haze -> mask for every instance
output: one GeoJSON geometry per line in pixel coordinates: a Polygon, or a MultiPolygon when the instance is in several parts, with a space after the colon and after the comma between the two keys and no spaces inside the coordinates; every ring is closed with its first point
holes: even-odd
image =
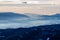
{"type": "Polygon", "coordinates": [[[60,4],[59,0],[25,0],[25,1],[29,3],[27,4],[23,4],[24,0],[4,0],[0,0],[0,12],[13,12],[22,13],[26,13],[39,14],[49,14],[50,15],[51,14],[60,13],[60,4]],[[33,1],[34,1],[34,2],[33,3],[33,1]]]}

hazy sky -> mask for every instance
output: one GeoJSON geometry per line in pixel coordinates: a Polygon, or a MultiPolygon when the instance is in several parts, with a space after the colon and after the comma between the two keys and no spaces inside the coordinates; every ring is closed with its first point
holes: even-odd
{"type": "MultiPolygon", "coordinates": [[[[8,0],[8,1],[15,1],[15,2],[1,2],[1,1],[7,1],[7,0],[0,0],[0,12],[36,13],[35,14],[54,14],[54,13],[60,13],[60,0],[8,0]],[[39,5],[29,5],[29,6],[27,4],[25,5],[22,4],[23,6],[20,5],[20,6],[17,6],[17,5],[13,6],[12,5],[8,6],[9,4],[15,4],[20,1],[21,2],[21,1],[41,1],[39,2],[40,4],[39,5]],[[8,4],[8,5],[2,5],[2,4],[5,4],[5,3],[8,4]],[[1,5],[2,5],[2,6],[1,5]]],[[[35,2],[35,3],[38,3],[38,2],[35,2]]],[[[32,2],[33,3],[33,2],[32,2]]]]}
{"type": "Polygon", "coordinates": [[[60,0],[0,0],[1,1],[60,1],[60,0]]]}

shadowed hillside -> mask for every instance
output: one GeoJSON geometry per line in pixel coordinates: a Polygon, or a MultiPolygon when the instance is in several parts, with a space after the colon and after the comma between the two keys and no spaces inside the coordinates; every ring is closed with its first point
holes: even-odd
{"type": "Polygon", "coordinates": [[[40,26],[27,28],[23,28],[13,29],[0,29],[0,40],[47,40],[49,37],[49,40],[60,40],[60,24],[56,24],[54,25],[50,25],[40,26]]]}

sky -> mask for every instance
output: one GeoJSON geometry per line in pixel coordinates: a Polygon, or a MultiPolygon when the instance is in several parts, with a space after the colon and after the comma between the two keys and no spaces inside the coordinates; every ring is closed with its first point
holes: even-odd
{"type": "Polygon", "coordinates": [[[18,13],[33,13],[33,14],[55,14],[55,13],[60,13],[60,0],[0,0],[0,12],[18,12],[18,13]],[[21,5],[17,6],[17,5],[13,6],[12,5],[9,5],[9,4],[16,4],[17,3],[18,4],[18,2],[22,2],[22,1],[28,1],[29,3],[32,3],[33,5],[29,5],[29,6],[27,4],[26,5],[21,4],[21,5]],[[14,2],[6,2],[6,1],[14,1],[14,2]],[[35,2],[31,2],[31,1],[35,1],[35,2]],[[8,4],[8,5],[5,5],[5,4],[8,4]],[[2,1],[4,1],[3,3],[2,1]],[[34,5],[33,3],[35,3],[34,5]],[[37,4],[36,6],[35,4],[37,4]],[[38,2],[37,2],[38,1],[38,2]],[[3,4],[4,4],[4,5],[3,4]],[[8,5],[9,5],[9,6],[8,5]],[[22,5],[23,5],[23,6],[22,5]]]}
{"type": "Polygon", "coordinates": [[[0,0],[1,1],[60,1],[58,0],[0,0]]]}

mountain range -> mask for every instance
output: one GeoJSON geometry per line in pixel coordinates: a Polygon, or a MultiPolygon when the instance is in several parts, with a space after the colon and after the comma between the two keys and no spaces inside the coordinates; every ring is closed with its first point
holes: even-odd
{"type": "Polygon", "coordinates": [[[30,14],[22,14],[11,12],[1,12],[0,15],[0,40],[60,40],[60,14],[48,15],[44,15],[30,14]]]}
{"type": "Polygon", "coordinates": [[[48,20],[53,19],[59,19],[60,15],[59,13],[57,13],[53,15],[44,15],[32,14],[23,14],[11,12],[0,12],[0,20],[3,19],[7,19],[11,18],[9,19],[13,18],[11,19],[16,18],[36,18],[37,20],[37,18],[41,20],[47,20],[50,19],[48,20]]]}
{"type": "Polygon", "coordinates": [[[59,13],[52,15],[44,15],[32,14],[26,14],[28,13],[24,14],[17,13],[11,12],[0,12],[0,29],[10,28],[22,28],[20,27],[25,28],[27,28],[35,26],[44,25],[49,25],[56,24],[60,24],[60,14],[59,13]],[[14,27],[12,27],[12,26],[13,26],[14,27]]]}

